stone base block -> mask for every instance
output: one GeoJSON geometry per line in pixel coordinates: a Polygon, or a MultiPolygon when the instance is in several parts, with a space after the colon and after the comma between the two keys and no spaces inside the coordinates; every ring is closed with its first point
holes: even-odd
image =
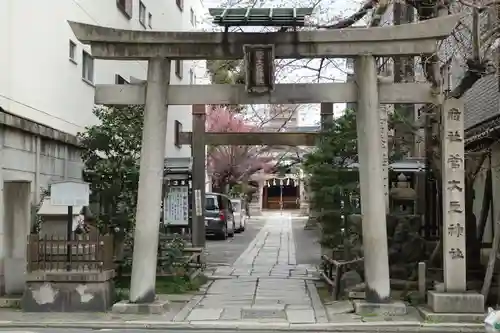
{"type": "Polygon", "coordinates": [[[111,279],[114,275],[114,270],[99,272],[76,273],[70,272],[37,272],[28,275],[28,277],[21,303],[22,310],[26,312],[103,312],[108,310],[112,306],[114,295],[114,286],[111,279]]]}
{"type": "Polygon", "coordinates": [[[10,258],[6,258],[4,261],[5,290],[6,295],[19,295],[23,293],[25,285],[25,277],[26,263],[26,259],[10,258]]]}
{"type": "Polygon", "coordinates": [[[169,311],[170,307],[170,302],[167,300],[156,300],[152,303],[131,303],[126,300],[114,304],[112,307],[112,313],[129,314],[163,314],[169,311]]]}
{"type": "Polygon", "coordinates": [[[483,295],[475,292],[454,293],[450,292],[446,292],[428,291],[428,307],[435,313],[484,313],[484,299],[483,295]]]}
{"type": "Polygon", "coordinates": [[[407,308],[405,303],[397,301],[388,303],[371,303],[364,300],[354,300],[354,309],[356,314],[361,315],[365,315],[369,314],[378,315],[394,316],[399,315],[407,315],[407,308]]]}
{"type": "Polygon", "coordinates": [[[419,313],[425,321],[439,323],[443,322],[458,323],[483,323],[486,315],[485,313],[436,313],[431,310],[428,306],[419,306],[418,309],[419,313]]]}

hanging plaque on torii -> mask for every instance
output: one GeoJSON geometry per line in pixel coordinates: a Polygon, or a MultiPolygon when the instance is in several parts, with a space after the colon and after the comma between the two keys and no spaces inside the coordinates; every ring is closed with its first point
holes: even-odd
{"type": "Polygon", "coordinates": [[[248,93],[260,94],[272,92],[274,90],[275,82],[274,52],[274,45],[244,45],[243,49],[245,54],[244,63],[246,73],[245,80],[245,88],[248,93]]]}
{"type": "MultiPolygon", "coordinates": [[[[305,25],[307,17],[312,14],[313,8],[250,8],[210,8],[209,11],[213,18],[213,23],[224,27],[226,34],[230,26],[268,26],[279,27],[285,31],[289,29],[296,31],[297,27],[301,27],[305,25]]],[[[274,91],[275,83],[275,68],[274,64],[275,54],[273,44],[267,44],[259,45],[243,45],[245,77],[245,89],[248,94],[265,94],[274,91]]]]}

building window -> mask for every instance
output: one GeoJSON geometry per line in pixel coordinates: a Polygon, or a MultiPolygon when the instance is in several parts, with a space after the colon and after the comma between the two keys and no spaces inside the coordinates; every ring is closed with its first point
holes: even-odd
{"type": "Polygon", "coordinates": [[[190,78],[189,82],[190,80],[190,84],[194,84],[195,80],[195,77],[193,69],[190,69],[189,72],[190,78]]]}
{"type": "Polygon", "coordinates": [[[83,50],[82,55],[82,79],[87,82],[89,83],[93,83],[94,81],[94,60],[90,54],[83,50]]]}
{"type": "Polygon", "coordinates": [[[128,81],[120,75],[118,74],[116,74],[115,77],[115,84],[121,85],[128,84],[129,84],[129,81],[128,81]]]}
{"type": "Polygon", "coordinates": [[[174,125],[174,134],[175,132],[174,145],[178,148],[182,148],[182,146],[179,139],[180,139],[180,134],[182,131],[182,123],[177,120],[175,120],[174,125]]]}
{"type": "Polygon", "coordinates": [[[120,11],[129,19],[131,19],[133,15],[133,0],[116,0],[117,6],[120,11]]]}
{"type": "Polygon", "coordinates": [[[139,20],[143,27],[146,27],[146,8],[143,2],[141,0],[139,3],[139,20]]]}
{"type": "Polygon", "coordinates": [[[191,7],[190,12],[190,22],[193,27],[197,24],[194,23],[196,22],[195,17],[195,13],[193,9],[191,7]]]}
{"type": "Polygon", "coordinates": [[[71,61],[76,64],[76,50],[77,46],[76,43],[71,40],[69,42],[69,57],[70,61],[71,61]]]}
{"type": "Polygon", "coordinates": [[[183,78],[183,65],[182,60],[175,60],[175,73],[178,78],[181,79],[183,78]]]}
{"type": "Polygon", "coordinates": [[[183,11],[183,4],[184,6],[183,0],[176,0],[177,7],[178,7],[180,11],[183,11]]]}
{"type": "Polygon", "coordinates": [[[150,12],[148,15],[148,24],[149,28],[153,29],[152,28],[152,15],[150,12]]]}

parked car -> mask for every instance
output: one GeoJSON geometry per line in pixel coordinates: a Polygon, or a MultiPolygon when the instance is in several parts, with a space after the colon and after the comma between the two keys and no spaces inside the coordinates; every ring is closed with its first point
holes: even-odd
{"type": "Polygon", "coordinates": [[[235,223],[231,201],[229,197],[223,194],[217,193],[212,193],[208,192],[205,197],[205,225],[206,235],[212,235],[224,240],[228,237],[233,237],[235,230],[235,223]]]}
{"type": "Polygon", "coordinates": [[[246,213],[243,207],[243,201],[240,199],[231,199],[232,206],[235,223],[235,231],[238,232],[243,232],[245,229],[246,217],[246,213]]]}

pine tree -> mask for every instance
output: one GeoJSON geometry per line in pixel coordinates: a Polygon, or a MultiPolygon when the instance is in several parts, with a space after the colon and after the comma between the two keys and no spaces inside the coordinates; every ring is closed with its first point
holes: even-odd
{"type": "Polygon", "coordinates": [[[352,248],[360,236],[360,230],[356,230],[349,222],[347,216],[359,210],[358,190],[358,172],[349,168],[350,165],[358,161],[355,113],[351,110],[347,110],[344,115],[336,119],[322,132],[316,149],[305,157],[304,168],[309,177],[308,184],[311,195],[311,209],[315,211],[322,230],[322,242],[324,246],[338,249],[349,243],[352,248]]]}

